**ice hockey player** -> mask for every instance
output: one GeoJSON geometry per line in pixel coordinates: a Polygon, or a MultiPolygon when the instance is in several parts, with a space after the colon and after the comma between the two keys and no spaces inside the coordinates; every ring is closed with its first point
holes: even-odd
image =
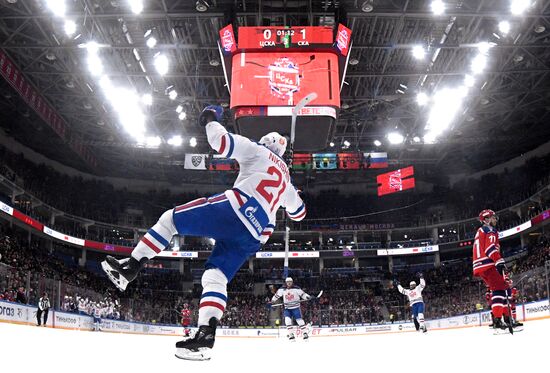
{"type": "Polygon", "coordinates": [[[189,309],[189,305],[185,302],[182,307],[181,314],[181,324],[184,328],[184,337],[190,337],[190,328],[189,328],[191,321],[191,310],[189,309]]]}
{"type": "Polygon", "coordinates": [[[507,327],[502,319],[503,315],[508,316],[508,311],[506,305],[506,293],[508,286],[504,279],[505,263],[500,253],[500,245],[496,226],[498,219],[494,211],[487,209],[480,212],[479,221],[483,224],[477,231],[474,241],[473,250],[473,275],[481,278],[491,290],[491,307],[494,318],[493,325],[493,329],[506,329],[507,327]]]}
{"type": "Polygon", "coordinates": [[[229,133],[220,123],[224,109],[218,106],[207,106],[199,116],[199,125],[205,128],[208,141],[212,148],[226,158],[234,158],[239,164],[239,173],[233,188],[208,198],[200,198],[164,212],[158,221],[144,236],[132,252],[130,258],[119,260],[109,256],[101,265],[113,283],[121,290],[125,289],[128,283],[134,279],[146,261],[154,257],[168,246],[174,234],[209,237],[215,240],[215,246],[206,263],[202,279],[203,290],[199,306],[198,324],[199,328],[193,338],[176,343],[176,356],[183,359],[206,360],[214,344],[216,327],[225,310],[227,299],[227,285],[250,255],[258,251],[261,244],[266,242],[274,230],[277,210],[281,207],[286,207],[287,214],[292,220],[300,221],[306,216],[305,206],[291,181],[288,167],[283,158],[287,144],[286,138],[275,132],[264,135],[257,144],[245,137],[229,133]]]}
{"type": "Polygon", "coordinates": [[[523,326],[523,324],[517,321],[517,317],[516,304],[519,299],[519,293],[517,289],[514,285],[513,281],[507,274],[505,279],[509,287],[508,291],[507,289],[509,300],[510,300],[511,316],[510,322],[514,328],[523,326]]]}
{"type": "Polygon", "coordinates": [[[101,323],[102,312],[102,308],[99,303],[96,303],[92,304],[92,313],[94,325],[94,331],[101,331],[100,327],[101,323]]]}
{"type": "Polygon", "coordinates": [[[395,280],[395,284],[397,287],[398,291],[408,297],[409,302],[412,309],[413,319],[415,326],[417,331],[421,330],[425,333],[427,332],[427,328],[425,324],[424,315],[424,303],[422,295],[422,292],[426,285],[422,272],[417,274],[420,279],[420,283],[418,286],[415,281],[411,281],[409,285],[409,289],[404,289],[400,284],[398,280],[395,280]]]}
{"type": "Polygon", "coordinates": [[[293,332],[293,320],[295,320],[301,331],[303,339],[306,340],[309,338],[307,331],[307,327],[302,317],[300,306],[301,300],[310,300],[312,297],[294,284],[292,277],[285,278],[285,286],[279,289],[271,299],[271,304],[281,298],[283,299],[284,315],[285,324],[287,328],[287,336],[290,341],[295,341],[295,336],[293,332]]]}

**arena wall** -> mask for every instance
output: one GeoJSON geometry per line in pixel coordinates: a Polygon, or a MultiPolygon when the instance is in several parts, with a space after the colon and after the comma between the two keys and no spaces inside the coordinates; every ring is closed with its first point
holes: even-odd
{"type": "MultiPolygon", "coordinates": [[[[415,331],[413,323],[407,322],[397,322],[375,325],[340,325],[317,327],[313,327],[310,333],[312,337],[347,336],[410,332],[415,331]]],[[[104,332],[153,335],[166,335],[179,336],[183,335],[183,327],[150,324],[104,319],[101,324],[101,330],[104,332]]],[[[488,310],[476,313],[426,321],[429,330],[440,330],[484,326],[489,324],[491,320],[488,310]]],[[[9,302],[0,301],[0,322],[28,325],[36,325],[36,307],[9,302]]],[[[93,330],[93,320],[91,316],[55,311],[51,311],[49,317],[47,326],[61,329],[89,331],[93,330]]],[[[218,328],[217,337],[262,338],[275,338],[287,335],[286,331],[275,328],[218,328]]],[[[518,320],[527,321],[550,318],[550,304],[548,299],[540,301],[526,303],[517,307],[517,314],[518,320]]]]}

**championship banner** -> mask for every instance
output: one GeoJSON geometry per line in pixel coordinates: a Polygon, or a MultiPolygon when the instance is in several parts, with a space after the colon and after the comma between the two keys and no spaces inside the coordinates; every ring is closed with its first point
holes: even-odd
{"type": "Polygon", "coordinates": [[[313,159],[313,168],[316,169],[337,169],[337,155],[333,153],[318,153],[312,155],[313,159]]]}
{"type": "Polygon", "coordinates": [[[207,170],[206,164],[206,160],[207,154],[185,154],[185,158],[184,167],[186,169],[203,170],[207,170]]]}
{"type": "Polygon", "coordinates": [[[338,26],[335,43],[336,47],[344,57],[348,55],[351,39],[351,35],[352,31],[348,28],[344,26],[340,23],[338,26]]]}
{"type": "Polygon", "coordinates": [[[304,170],[311,169],[312,167],[312,158],[311,154],[306,154],[294,153],[293,158],[293,162],[292,160],[294,170],[304,170]]]}
{"type": "Polygon", "coordinates": [[[362,168],[362,155],[359,153],[338,153],[338,168],[341,169],[358,169],[362,168]]]}
{"type": "Polygon", "coordinates": [[[222,49],[225,54],[229,54],[235,52],[237,49],[237,45],[233,29],[231,23],[223,28],[219,32],[222,49]]]}

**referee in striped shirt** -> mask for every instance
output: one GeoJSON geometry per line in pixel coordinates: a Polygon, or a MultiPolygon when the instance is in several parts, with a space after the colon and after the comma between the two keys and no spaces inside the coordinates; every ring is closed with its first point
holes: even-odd
{"type": "Polygon", "coordinates": [[[40,298],[38,306],[37,315],[37,326],[41,326],[41,324],[45,327],[47,322],[49,309],[51,307],[49,298],[48,297],[46,292],[44,292],[42,297],[40,298]],[[41,321],[42,321],[42,314],[44,314],[43,323],[43,325],[41,321]]]}

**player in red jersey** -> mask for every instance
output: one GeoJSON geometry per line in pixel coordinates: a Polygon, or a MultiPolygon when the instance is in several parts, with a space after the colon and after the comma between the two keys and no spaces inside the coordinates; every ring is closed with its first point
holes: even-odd
{"type": "Polygon", "coordinates": [[[507,329],[502,320],[503,315],[508,317],[508,311],[506,303],[506,293],[508,286],[504,279],[505,263],[500,253],[500,245],[496,226],[498,219],[494,211],[490,210],[483,210],[479,215],[479,220],[483,225],[477,230],[473,247],[473,275],[482,278],[485,283],[491,290],[491,307],[494,318],[493,327],[496,329],[507,329]]]}
{"type": "Polygon", "coordinates": [[[191,311],[187,303],[184,303],[183,307],[181,311],[181,324],[184,328],[184,336],[186,337],[190,337],[190,331],[189,327],[191,322],[191,311]]]}
{"type": "Polygon", "coordinates": [[[519,293],[516,287],[514,287],[513,280],[507,275],[505,278],[509,288],[508,293],[509,291],[509,295],[511,310],[511,321],[513,326],[516,327],[523,326],[523,324],[517,321],[517,318],[516,305],[519,299],[519,293]]]}

